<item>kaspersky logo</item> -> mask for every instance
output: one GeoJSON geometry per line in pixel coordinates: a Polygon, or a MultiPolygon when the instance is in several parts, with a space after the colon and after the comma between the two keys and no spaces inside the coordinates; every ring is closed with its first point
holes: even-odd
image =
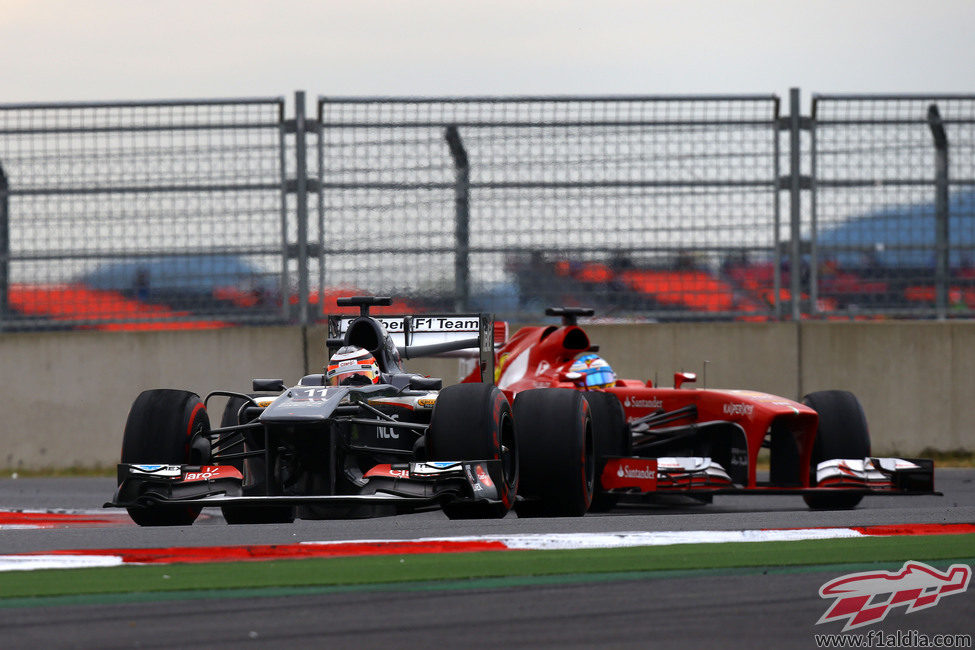
{"type": "Polygon", "coordinates": [[[921,562],[907,561],[898,572],[874,571],[849,574],[825,583],[819,590],[820,597],[825,599],[836,598],[835,602],[817,622],[819,624],[847,619],[843,631],[880,622],[896,607],[906,606],[905,614],[936,606],[944,596],[960,594],[967,590],[971,576],[971,568],[963,564],[952,565],[943,573],[921,562]]]}

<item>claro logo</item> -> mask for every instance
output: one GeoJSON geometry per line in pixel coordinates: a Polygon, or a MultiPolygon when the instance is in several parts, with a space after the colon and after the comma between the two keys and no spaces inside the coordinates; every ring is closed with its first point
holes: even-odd
{"type": "Polygon", "coordinates": [[[655,480],[655,470],[647,468],[632,468],[627,465],[621,465],[617,472],[617,476],[621,478],[629,478],[651,480],[655,480]]]}

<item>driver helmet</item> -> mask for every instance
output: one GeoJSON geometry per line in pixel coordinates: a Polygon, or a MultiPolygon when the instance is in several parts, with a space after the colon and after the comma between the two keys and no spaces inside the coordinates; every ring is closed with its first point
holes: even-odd
{"type": "Polygon", "coordinates": [[[575,360],[570,367],[569,371],[578,373],[582,375],[584,385],[588,388],[606,388],[614,385],[616,381],[616,375],[608,363],[599,356],[593,353],[584,353],[575,360]]]}
{"type": "Polygon", "coordinates": [[[333,386],[353,384],[375,384],[380,382],[380,370],[373,355],[365,349],[354,346],[343,346],[329,360],[326,369],[326,384],[333,386]]]}

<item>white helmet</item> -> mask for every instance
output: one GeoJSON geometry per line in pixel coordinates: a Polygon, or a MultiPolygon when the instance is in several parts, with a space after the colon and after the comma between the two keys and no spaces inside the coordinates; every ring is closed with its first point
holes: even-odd
{"type": "Polygon", "coordinates": [[[326,384],[336,386],[343,384],[374,384],[380,382],[380,370],[376,361],[372,354],[365,349],[353,346],[346,346],[339,349],[330,359],[326,368],[326,384]]]}

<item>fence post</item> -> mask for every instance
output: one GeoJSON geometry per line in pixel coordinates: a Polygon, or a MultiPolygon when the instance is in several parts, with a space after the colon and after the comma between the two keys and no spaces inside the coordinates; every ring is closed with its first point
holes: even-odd
{"type": "Polygon", "coordinates": [[[445,131],[445,136],[455,167],[455,235],[456,241],[455,264],[455,310],[461,312],[467,311],[469,302],[469,266],[470,174],[469,159],[456,125],[449,125],[445,131]]]}
{"type": "Polygon", "coordinates": [[[300,325],[304,326],[308,325],[309,317],[308,239],[307,164],[306,137],[306,122],[305,95],[304,91],[295,91],[295,140],[296,162],[296,182],[295,186],[296,198],[298,282],[298,320],[300,325]]]}
{"type": "Polygon", "coordinates": [[[936,296],[936,312],[938,320],[945,320],[947,313],[949,284],[950,280],[949,205],[948,170],[948,144],[946,132],[937,104],[931,104],[928,109],[927,120],[933,137],[935,148],[935,240],[936,253],[935,274],[936,296]]]}
{"type": "Polygon", "coordinates": [[[801,183],[800,130],[801,126],[800,113],[800,88],[790,88],[790,110],[789,121],[790,143],[790,174],[789,181],[790,203],[790,236],[791,240],[790,261],[790,291],[792,320],[797,321],[801,320],[801,263],[802,259],[801,242],[801,183]]]}
{"type": "Polygon", "coordinates": [[[9,225],[9,184],[2,165],[0,163],[0,331],[4,331],[9,309],[9,270],[10,256],[9,225]]]}

